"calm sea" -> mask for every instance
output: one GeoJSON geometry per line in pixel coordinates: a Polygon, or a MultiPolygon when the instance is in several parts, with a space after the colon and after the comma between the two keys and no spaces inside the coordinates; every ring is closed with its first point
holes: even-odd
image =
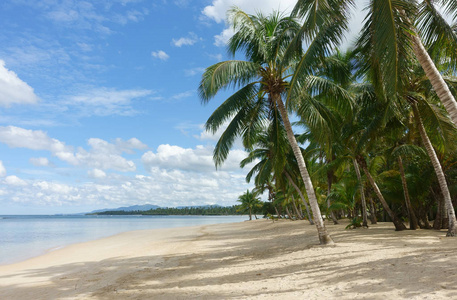
{"type": "Polygon", "coordinates": [[[0,265],[21,261],[70,244],[88,241],[110,236],[123,232],[136,230],[181,227],[211,224],[247,221],[247,216],[81,216],[41,216],[0,216],[0,265]]]}

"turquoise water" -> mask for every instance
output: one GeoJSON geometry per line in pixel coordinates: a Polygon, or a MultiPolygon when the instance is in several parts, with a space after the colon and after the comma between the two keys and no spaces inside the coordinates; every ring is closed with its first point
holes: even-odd
{"type": "Polygon", "coordinates": [[[192,226],[211,224],[239,222],[247,220],[247,216],[0,216],[0,264],[7,264],[16,262],[40,255],[47,251],[55,249],[71,244],[93,240],[117,234],[123,232],[136,230],[168,228],[192,226]]]}

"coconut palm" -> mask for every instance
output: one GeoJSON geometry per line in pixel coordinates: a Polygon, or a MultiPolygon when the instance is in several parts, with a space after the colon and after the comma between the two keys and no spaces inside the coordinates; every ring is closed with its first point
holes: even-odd
{"type": "Polygon", "coordinates": [[[450,0],[434,1],[386,0],[380,1],[372,0],[367,7],[366,21],[358,44],[372,58],[368,62],[375,68],[379,70],[379,75],[384,83],[387,92],[391,95],[400,90],[406,82],[403,74],[408,65],[415,57],[419,62],[437,95],[449,114],[453,122],[457,127],[457,103],[442,75],[431,58],[422,42],[423,39],[435,53],[439,50],[440,60],[448,60],[451,68],[455,70],[457,54],[455,50],[457,46],[457,36],[454,30],[445,20],[436,7],[437,3],[450,3],[455,2],[450,0]]]}
{"type": "Polygon", "coordinates": [[[252,216],[253,211],[254,209],[254,213],[256,209],[262,207],[262,202],[261,202],[259,197],[258,197],[257,193],[247,190],[245,193],[240,196],[239,197],[237,201],[241,203],[240,206],[240,211],[248,211],[249,215],[249,220],[252,220],[252,216]]]}
{"type": "Polygon", "coordinates": [[[311,69],[331,45],[333,40],[338,39],[339,32],[330,30],[318,33],[310,43],[307,51],[303,53],[301,38],[296,38],[301,26],[295,19],[288,17],[282,17],[278,12],[266,17],[261,14],[255,15],[249,15],[236,8],[229,11],[229,21],[235,32],[234,36],[228,42],[229,53],[234,56],[238,51],[242,51],[247,60],[232,60],[221,62],[207,68],[203,75],[199,88],[199,93],[204,104],[211,99],[221,90],[230,87],[238,88],[236,92],[225,101],[212,115],[206,123],[206,129],[214,132],[228,120],[231,120],[216,146],[214,154],[216,165],[220,165],[226,157],[236,137],[242,135],[244,144],[247,148],[251,147],[254,138],[267,114],[279,112],[291,146],[299,167],[301,177],[304,183],[318,232],[320,244],[334,244],[324,225],[311,179],[301,152],[294,135],[287,111],[296,108],[302,93],[302,80],[297,80],[300,76],[294,73],[297,57],[301,57],[301,76],[312,73],[311,69]],[[294,87],[288,82],[291,76],[295,76],[294,87]],[[283,55],[289,53],[287,57],[283,55]]]}
{"type": "Polygon", "coordinates": [[[295,176],[295,161],[291,156],[291,148],[287,141],[284,128],[274,117],[264,132],[261,132],[258,136],[252,150],[249,151],[248,157],[241,161],[240,166],[243,168],[248,164],[257,160],[257,162],[246,176],[247,183],[251,181],[252,177],[256,174],[254,178],[256,186],[261,186],[266,182],[275,179],[276,183],[284,184],[284,180],[287,180],[287,183],[293,186],[305,206],[310,224],[314,224],[312,220],[307,202],[300,189],[295,182],[290,173],[294,174],[295,179],[300,176],[295,176]]]}
{"type": "MultiPolygon", "coordinates": [[[[457,103],[442,75],[436,67],[434,62],[424,46],[423,40],[436,60],[447,61],[449,68],[456,70],[457,64],[457,36],[454,25],[449,25],[437,9],[437,5],[444,7],[446,12],[456,19],[457,3],[453,0],[430,1],[426,0],[419,1],[403,0],[370,0],[366,8],[367,14],[358,45],[372,58],[366,61],[373,67],[379,70],[380,79],[386,83],[387,92],[393,95],[401,84],[400,76],[404,67],[403,62],[411,60],[414,56],[419,62],[425,72],[440,100],[448,112],[453,122],[457,127],[457,103]]],[[[329,19],[334,19],[334,23],[340,23],[341,28],[346,29],[348,17],[347,9],[353,5],[354,0],[329,0],[325,1],[313,0],[298,0],[292,14],[294,16],[304,17],[302,32],[307,35],[313,35],[317,31],[326,29],[321,25],[327,23],[329,19]]]]}

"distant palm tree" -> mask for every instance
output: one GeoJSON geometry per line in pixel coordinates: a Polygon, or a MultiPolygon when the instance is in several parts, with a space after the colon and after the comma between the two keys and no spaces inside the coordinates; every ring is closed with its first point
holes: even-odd
{"type": "Polygon", "coordinates": [[[237,201],[241,203],[240,207],[240,211],[248,211],[249,213],[249,220],[252,220],[252,211],[258,208],[262,207],[262,202],[261,202],[259,197],[258,197],[257,193],[247,190],[245,193],[240,196],[239,197],[237,201]]]}

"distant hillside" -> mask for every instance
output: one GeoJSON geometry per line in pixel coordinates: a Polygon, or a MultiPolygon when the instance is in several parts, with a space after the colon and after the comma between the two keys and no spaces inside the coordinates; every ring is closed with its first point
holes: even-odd
{"type": "Polygon", "coordinates": [[[160,208],[160,206],[148,204],[144,204],[146,205],[136,205],[125,207],[114,208],[110,209],[108,208],[97,210],[92,211],[91,213],[96,213],[108,211],[124,211],[128,212],[133,211],[142,211],[153,210],[159,208],[160,208]]]}
{"type": "Polygon", "coordinates": [[[169,207],[160,207],[152,205],[137,205],[133,206],[127,207],[122,207],[114,209],[107,209],[94,211],[88,214],[101,215],[239,215],[245,213],[239,211],[239,206],[234,205],[232,206],[225,207],[218,205],[191,206],[169,207]]]}

